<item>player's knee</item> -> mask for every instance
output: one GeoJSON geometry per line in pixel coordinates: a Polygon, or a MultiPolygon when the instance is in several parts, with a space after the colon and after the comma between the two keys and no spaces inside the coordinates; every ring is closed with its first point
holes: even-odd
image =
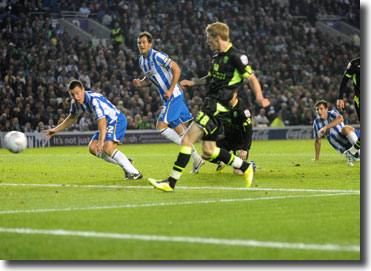
{"type": "Polygon", "coordinates": [[[161,121],[157,121],[156,125],[156,129],[160,131],[162,131],[166,129],[167,127],[168,129],[168,125],[165,123],[161,121]]]}
{"type": "Polygon", "coordinates": [[[202,151],[202,158],[205,160],[209,160],[213,154],[214,150],[213,150],[209,148],[203,148],[202,151]]]}
{"type": "Polygon", "coordinates": [[[90,141],[89,146],[88,144],[89,151],[92,155],[96,155],[96,144],[92,144],[93,141],[90,141]]]}
{"type": "Polygon", "coordinates": [[[352,128],[348,126],[344,126],[343,128],[342,126],[341,132],[346,135],[348,135],[352,130],[352,128]]]}
{"type": "Polygon", "coordinates": [[[185,134],[182,139],[181,141],[181,145],[184,146],[192,146],[193,142],[191,142],[190,138],[186,135],[188,134],[185,134]]]}
{"type": "Polygon", "coordinates": [[[103,147],[103,151],[108,155],[111,156],[114,151],[116,148],[116,144],[111,144],[107,142],[111,142],[110,141],[106,141],[103,147]]]}

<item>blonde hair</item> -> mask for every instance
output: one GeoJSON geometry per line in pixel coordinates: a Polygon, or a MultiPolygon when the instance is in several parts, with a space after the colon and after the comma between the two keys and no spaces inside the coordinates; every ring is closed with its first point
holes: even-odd
{"type": "Polygon", "coordinates": [[[206,27],[205,31],[212,37],[215,38],[219,35],[223,41],[229,41],[229,28],[227,24],[220,22],[217,22],[210,24],[206,27]]]}

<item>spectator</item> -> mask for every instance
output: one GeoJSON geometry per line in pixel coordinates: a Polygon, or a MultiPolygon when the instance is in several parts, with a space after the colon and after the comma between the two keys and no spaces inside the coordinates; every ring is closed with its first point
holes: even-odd
{"type": "MultiPolygon", "coordinates": [[[[319,16],[338,15],[359,29],[360,5],[357,1],[343,1],[341,5],[336,1],[310,1],[301,5],[294,1],[252,1],[244,1],[228,2],[224,0],[199,2],[196,6],[190,5],[191,1],[170,1],[160,0],[154,5],[146,6],[142,5],[145,1],[115,4],[115,1],[79,1],[71,1],[59,1],[60,10],[78,11],[86,7],[92,12],[106,14],[104,24],[111,28],[113,21],[118,22],[125,37],[125,48],[122,43],[114,55],[101,41],[95,46],[92,41],[83,42],[77,37],[70,37],[65,29],[51,27],[51,21],[47,14],[43,12],[43,1],[31,2],[31,6],[38,8],[39,14],[28,12],[21,14],[17,8],[6,10],[2,23],[0,49],[0,112],[5,114],[0,120],[0,126],[2,130],[8,120],[12,124],[13,117],[17,117],[21,128],[29,121],[34,129],[40,120],[36,114],[41,114],[44,124],[50,119],[44,117],[48,105],[52,106],[55,122],[69,111],[68,95],[63,91],[70,76],[83,76],[88,88],[88,81],[97,82],[91,89],[123,101],[123,106],[135,114],[148,115],[149,110],[137,101],[131,105],[130,100],[135,90],[129,85],[133,77],[142,77],[137,62],[137,34],[143,30],[150,30],[158,39],[154,41],[159,49],[166,49],[172,58],[176,59],[182,69],[182,77],[199,77],[213,56],[199,30],[219,17],[230,21],[232,42],[241,50],[246,50],[251,64],[263,87],[263,92],[267,92],[275,102],[267,109],[267,116],[270,122],[281,108],[282,103],[286,102],[290,125],[310,123],[314,116],[312,100],[324,99],[333,104],[337,97],[332,95],[336,90],[344,67],[349,60],[359,55],[359,37],[349,44],[322,34],[314,29],[311,23],[319,16]],[[124,86],[122,91],[118,84],[111,84],[116,78],[124,86]],[[309,16],[311,20],[298,18],[293,15],[309,16]],[[52,105],[50,99],[54,92],[53,100],[61,99],[52,105]],[[300,116],[299,123],[294,115],[296,110],[300,116]],[[53,86],[53,93],[49,89],[48,83],[53,86]],[[252,36],[259,36],[259,39],[251,40],[252,36]],[[305,108],[312,108],[307,113],[305,108]],[[264,56],[263,60],[256,56],[264,56]]],[[[185,101],[194,115],[198,112],[200,100],[205,100],[205,89],[189,89],[185,94],[185,101]]],[[[162,103],[152,95],[153,88],[137,89],[139,98],[146,104],[150,103],[153,114],[157,114],[162,103]],[[153,99],[149,102],[146,93],[153,99]]],[[[253,102],[248,84],[244,83],[240,94],[253,110],[259,110],[253,102]]],[[[354,109],[350,105],[345,107],[351,123],[358,123],[354,109]]],[[[354,97],[350,95],[343,100],[351,101],[354,97]]]]}
{"type": "Polygon", "coordinates": [[[281,127],[285,126],[285,124],[282,118],[282,114],[281,111],[279,112],[278,113],[276,117],[272,122],[270,125],[270,127],[281,127]]]}
{"type": "Polygon", "coordinates": [[[39,121],[37,126],[35,132],[41,132],[45,129],[44,124],[42,121],[39,121]]]}
{"type": "Polygon", "coordinates": [[[111,35],[112,41],[112,45],[115,52],[117,54],[120,48],[120,46],[123,42],[123,36],[121,28],[118,21],[116,21],[113,29],[112,30],[111,35]]]}
{"type": "Polygon", "coordinates": [[[92,122],[90,118],[88,113],[84,113],[79,122],[79,130],[82,131],[89,131],[92,124],[92,122]]]}
{"type": "Polygon", "coordinates": [[[141,120],[138,123],[136,127],[138,128],[136,129],[151,129],[150,123],[148,123],[148,121],[147,116],[143,116],[141,120]]]}
{"type": "Polygon", "coordinates": [[[258,115],[253,118],[253,121],[255,125],[255,127],[267,127],[269,125],[269,121],[267,117],[265,115],[265,109],[263,108],[261,108],[258,115]]]}
{"type": "Polygon", "coordinates": [[[79,12],[84,14],[85,15],[89,15],[91,11],[90,10],[87,6],[86,2],[84,1],[79,9],[79,12]]]}
{"type": "Polygon", "coordinates": [[[11,129],[15,131],[22,131],[22,130],[17,117],[14,117],[12,123],[12,127],[11,129]]]}
{"type": "Polygon", "coordinates": [[[31,123],[30,122],[26,122],[24,129],[23,128],[24,133],[32,133],[33,131],[32,126],[31,128],[31,123]]]}

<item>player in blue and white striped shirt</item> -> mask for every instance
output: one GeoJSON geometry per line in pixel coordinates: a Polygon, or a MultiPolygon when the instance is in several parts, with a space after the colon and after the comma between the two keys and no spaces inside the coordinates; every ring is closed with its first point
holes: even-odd
{"type": "MultiPolygon", "coordinates": [[[[145,75],[143,79],[134,79],[133,84],[138,87],[147,85],[151,83],[158,89],[159,94],[163,101],[164,105],[157,121],[156,128],[160,131],[162,135],[176,144],[181,145],[181,138],[184,132],[183,124],[192,121],[193,117],[185,104],[183,100],[183,92],[178,82],[181,72],[179,67],[175,62],[170,59],[168,55],[157,51],[152,48],[152,35],[148,32],[141,32],[138,37],[138,48],[141,54],[139,61],[140,68],[141,68],[145,75]]],[[[199,169],[205,162],[199,155],[194,147],[192,145],[192,157],[194,161],[191,173],[192,174],[198,173],[199,169]]]]}
{"type": "Polygon", "coordinates": [[[101,94],[90,91],[86,91],[81,81],[77,80],[71,80],[68,86],[68,90],[72,98],[70,113],[62,123],[53,129],[44,130],[47,138],[50,138],[60,131],[62,131],[71,125],[77,120],[79,115],[84,112],[91,114],[94,114],[98,124],[98,130],[93,136],[89,144],[89,149],[90,153],[109,162],[119,165],[124,171],[126,175],[126,179],[141,179],[143,176],[131,163],[127,157],[116,148],[121,143],[125,134],[127,123],[126,116],[101,94]]]}
{"type": "MultiPolygon", "coordinates": [[[[313,124],[315,143],[315,160],[319,160],[320,149],[321,145],[321,138],[325,136],[329,142],[335,150],[342,154],[353,145],[355,144],[360,134],[359,130],[357,130],[350,126],[344,124],[342,116],[335,108],[329,112],[327,102],[324,100],[319,100],[315,105],[318,116],[315,120],[313,124]]],[[[350,156],[348,152],[346,152],[347,157],[349,166],[353,166],[353,157],[350,156]]]]}

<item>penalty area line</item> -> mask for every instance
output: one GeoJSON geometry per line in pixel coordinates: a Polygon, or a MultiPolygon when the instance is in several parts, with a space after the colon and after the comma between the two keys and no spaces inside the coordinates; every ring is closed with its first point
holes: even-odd
{"type": "Polygon", "coordinates": [[[206,238],[198,237],[176,236],[151,235],[116,233],[109,233],[89,231],[73,231],[60,229],[52,230],[39,229],[17,228],[0,228],[0,232],[5,233],[10,233],[30,235],[36,235],[34,234],[43,235],[66,236],[93,238],[101,238],[125,240],[132,240],[162,242],[177,242],[197,244],[222,245],[231,246],[256,247],[265,248],[285,249],[304,250],[340,251],[356,252],[360,252],[360,246],[355,245],[351,245],[321,244],[290,243],[284,242],[256,241],[258,240],[232,239],[206,238]]]}
{"type": "MultiPolygon", "coordinates": [[[[360,190],[348,190],[314,189],[307,189],[285,188],[255,188],[233,187],[217,187],[219,186],[211,187],[203,187],[181,186],[177,186],[177,189],[188,190],[240,190],[259,191],[296,192],[312,192],[335,193],[349,193],[360,194],[360,190]]],[[[85,185],[63,184],[34,184],[30,183],[26,184],[18,183],[0,183],[0,186],[12,186],[35,187],[50,187],[73,188],[106,188],[129,189],[153,189],[153,187],[149,185],[148,186],[118,185],[85,185]]]]}
{"type": "Polygon", "coordinates": [[[61,208],[39,209],[10,210],[4,210],[0,211],[0,215],[12,214],[31,213],[59,212],[64,211],[80,211],[91,210],[114,209],[129,208],[148,207],[171,206],[187,205],[198,204],[223,203],[238,202],[242,202],[264,200],[289,199],[292,198],[302,198],[319,197],[334,196],[353,195],[353,193],[332,193],[328,194],[299,195],[280,196],[249,198],[220,199],[212,200],[193,201],[173,202],[145,203],[137,204],[107,205],[109,206],[97,206],[75,207],[61,208]]]}

